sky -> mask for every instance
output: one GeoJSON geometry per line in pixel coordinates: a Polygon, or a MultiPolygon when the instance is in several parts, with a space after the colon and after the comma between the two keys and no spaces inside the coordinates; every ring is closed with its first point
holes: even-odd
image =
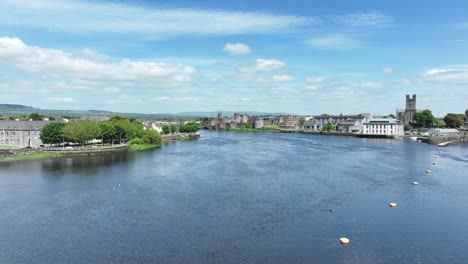
{"type": "Polygon", "coordinates": [[[417,94],[417,109],[431,109],[436,116],[442,116],[449,112],[463,113],[468,106],[468,2],[464,0],[454,1],[376,1],[306,0],[290,1],[256,0],[190,1],[174,0],[170,1],[12,0],[0,0],[0,103],[21,104],[42,108],[87,110],[94,109],[123,112],[168,113],[229,110],[239,111],[282,112],[308,115],[321,114],[354,114],[369,112],[378,115],[394,113],[396,108],[405,108],[405,94],[417,94]]]}

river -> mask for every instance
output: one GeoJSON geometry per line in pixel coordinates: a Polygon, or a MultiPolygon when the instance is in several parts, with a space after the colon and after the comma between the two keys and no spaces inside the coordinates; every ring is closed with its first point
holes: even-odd
{"type": "Polygon", "coordinates": [[[101,156],[8,162],[0,163],[0,263],[113,263],[396,263],[468,263],[468,146],[458,145],[439,149],[435,146],[409,141],[276,133],[205,132],[196,140],[170,143],[157,150],[101,156]],[[339,237],[348,237],[351,242],[348,246],[339,245],[339,237]],[[396,208],[389,208],[388,202],[398,203],[396,208]],[[419,181],[419,186],[412,186],[413,181],[419,181]],[[432,170],[431,175],[424,172],[428,169],[432,170]]]}

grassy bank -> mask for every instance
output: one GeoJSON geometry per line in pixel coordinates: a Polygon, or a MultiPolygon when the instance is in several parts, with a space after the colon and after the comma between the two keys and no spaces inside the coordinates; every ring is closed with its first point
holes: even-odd
{"type": "Polygon", "coordinates": [[[24,160],[38,159],[49,158],[53,158],[62,156],[59,154],[54,154],[47,152],[39,150],[38,151],[34,151],[23,153],[17,154],[13,156],[7,157],[2,157],[1,156],[0,161],[7,161],[24,160]]]}
{"type": "Polygon", "coordinates": [[[128,149],[131,151],[141,151],[153,149],[161,147],[161,145],[159,144],[152,144],[146,143],[144,144],[132,144],[128,146],[128,149]]]}

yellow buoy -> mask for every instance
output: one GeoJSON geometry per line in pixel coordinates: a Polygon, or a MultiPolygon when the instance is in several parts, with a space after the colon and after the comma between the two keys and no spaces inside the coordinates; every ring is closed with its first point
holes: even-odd
{"type": "Polygon", "coordinates": [[[397,207],[397,204],[392,202],[393,203],[389,203],[389,206],[392,207],[397,207]]]}
{"type": "Polygon", "coordinates": [[[426,170],[426,173],[432,173],[432,171],[430,170],[426,170]]]}
{"type": "Polygon", "coordinates": [[[350,240],[347,238],[344,237],[340,238],[340,243],[344,245],[346,245],[350,243],[350,240]]]}
{"type": "Polygon", "coordinates": [[[414,185],[419,185],[419,183],[415,181],[411,183],[414,185]]]}

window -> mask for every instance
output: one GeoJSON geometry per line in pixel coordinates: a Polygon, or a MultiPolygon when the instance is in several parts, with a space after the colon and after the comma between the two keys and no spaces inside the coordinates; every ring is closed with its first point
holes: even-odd
{"type": "Polygon", "coordinates": [[[28,132],[28,136],[30,136],[31,132],[28,132]]]}
{"type": "Polygon", "coordinates": [[[5,144],[9,145],[7,144],[9,144],[9,140],[7,138],[5,141],[5,144]]]}
{"type": "Polygon", "coordinates": [[[6,136],[8,136],[8,132],[4,132],[6,133],[6,136]]]}
{"type": "Polygon", "coordinates": [[[15,136],[15,132],[11,132],[11,136],[15,136]]]}

